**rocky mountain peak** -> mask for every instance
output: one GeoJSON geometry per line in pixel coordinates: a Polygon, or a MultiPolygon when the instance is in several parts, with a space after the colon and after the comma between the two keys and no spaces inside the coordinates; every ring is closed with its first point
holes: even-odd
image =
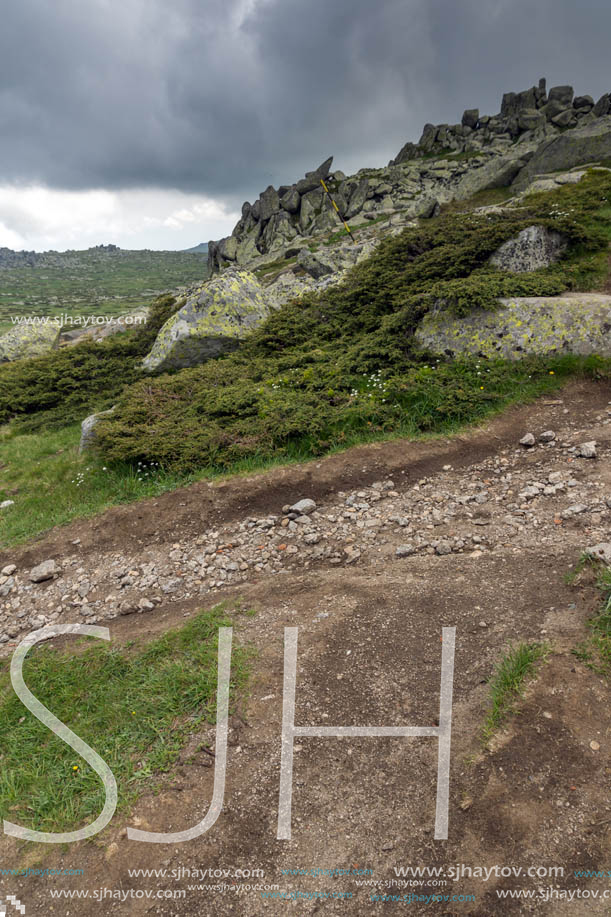
{"type": "Polygon", "coordinates": [[[325,234],[343,229],[341,220],[375,221],[400,214],[400,221],[436,215],[442,202],[466,198],[479,191],[525,181],[547,169],[539,151],[550,148],[569,131],[576,142],[562,143],[553,169],[562,169],[611,156],[611,93],[606,93],[595,103],[590,95],[575,96],[573,86],[559,84],[548,91],[545,78],[537,86],[503,95],[499,114],[483,116],[477,108],[465,109],[459,124],[425,124],[418,143],[408,141],[384,169],[363,169],[349,178],[342,171],[331,171],[333,156],[292,185],[268,186],[254,203],[244,202],[241,218],[228,238],[208,243],[208,265],[211,274],[232,265],[252,269],[295,256],[325,234]],[[327,184],[332,200],[323,189],[321,178],[327,184]]]}

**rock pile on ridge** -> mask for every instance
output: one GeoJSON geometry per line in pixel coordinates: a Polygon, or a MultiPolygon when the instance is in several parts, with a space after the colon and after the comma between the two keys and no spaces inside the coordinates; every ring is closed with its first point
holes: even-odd
{"type": "Polygon", "coordinates": [[[241,218],[228,238],[209,243],[208,263],[210,274],[232,265],[252,269],[269,263],[296,257],[315,235],[343,229],[339,218],[322,186],[321,178],[327,185],[343,219],[375,220],[399,213],[403,220],[435,216],[441,203],[468,198],[480,191],[515,183],[517,191],[526,188],[538,174],[561,170],[611,157],[611,92],[595,102],[589,95],[575,96],[572,86],[555,86],[547,93],[545,79],[537,86],[518,93],[505,93],[499,115],[480,115],[478,108],[465,110],[460,124],[427,124],[418,143],[408,142],[386,168],[361,170],[352,177],[331,169],[332,156],[293,185],[269,186],[254,203],[244,202],[241,218]]]}

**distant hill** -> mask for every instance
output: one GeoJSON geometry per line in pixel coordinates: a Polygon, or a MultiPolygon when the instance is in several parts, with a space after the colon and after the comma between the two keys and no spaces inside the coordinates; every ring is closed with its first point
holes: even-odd
{"type": "Polygon", "coordinates": [[[145,305],[162,292],[197,282],[207,276],[206,258],[200,253],[175,251],[125,250],[113,245],[102,245],[83,251],[16,252],[6,248],[0,248],[0,334],[11,327],[11,316],[32,314],[37,315],[77,314],[81,315],[122,314],[145,305]]]}
{"type": "Polygon", "coordinates": [[[187,253],[208,254],[208,244],[202,242],[195,246],[184,251],[187,253]]]}

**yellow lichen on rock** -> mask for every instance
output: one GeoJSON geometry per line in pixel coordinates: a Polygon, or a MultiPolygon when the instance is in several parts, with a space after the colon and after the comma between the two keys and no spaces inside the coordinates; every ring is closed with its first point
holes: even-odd
{"type": "Polygon", "coordinates": [[[611,296],[600,294],[575,294],[562,297],[526,297],[501,300],[502,308],[493,312],[477,310],[462,319],[439,310],[425,316],[416,332],[416,339],[419,345],[434,352],[451,356],[474,355],[490,358],[518,359],[526,354],[553,355],[566,353],[611,356],[611,296]]]}
{"type": "Polygon", "coordinates": [[[22,322],[0,337],[0,363],[8,362],[40,356],[58,347],[61,328],[59,323],[50,321],[37,324],[22,322]]]}
{"type": "Polygon", "coordinates": [[[185,303],[165,324],[160,331],[151,351],[143,361],[143,367],[149,371],[178,369],[196,365],[238,346],[240,341],[262,322],[269,314],[270,310],[262,287],[251,272],[234,269],[226,272],[203,284],[190,295],[185,303]]]}

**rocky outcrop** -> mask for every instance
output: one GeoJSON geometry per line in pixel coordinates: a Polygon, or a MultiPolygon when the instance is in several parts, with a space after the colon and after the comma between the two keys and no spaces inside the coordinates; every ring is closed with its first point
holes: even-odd
{"type": "Polygon", "coordinates": [[[15,251],[5,247],[0,247],[0,270],[27,267],[54,267],[71,268],[80,266],[81,260],[84,255],[101,256],[118,254],[122,255],[127,254],[113,244],[95,246],[85,251],[71,251],[59,252],[51,250],[45,252],[27,251],[15,251]]]}
{"type": "Polygon", "coordinates": [[[537,174],[553,172],[569,169],[582,164],[599,161],[611,157],[611,116],[607,115],[554,137],[540,146],[515,181],[516,187],[521,188],[527,186],[537,174]]]}
{"type": "Polygon", "coordinates": [[[162,327],[151,351],[142,363],[145,370],[152,371],[162,371],[183,368],[199,364],[222,353],[236,348],[243,339],[268,316],[270,309],[262,287],[251,272],[233,269],[195,288],[189,295],[185,303],[162,327]]]}
{"type": "Polygon", "coordinates": [[[569,354],[611,356],[611,296],[600,294],[576,294],[562,297],[526,297],[501,300],[502,307],[496,311],[477,310],[463,318],[457,318],[441,308],[425,316],[416,332],[416,340],[420,346],[435,353],[449,356],[472,355],[493,358],[518,359],[528,354],[549,355],[569,354]]]}
{"type": "Polygon", "coordinates": [[[5,334],[0,337],[0,363],[11,362],[17,360],[30,358],[43,355],[57,348],[61,329],[59,323],[49,322],[41,324],[19,324],[12,328],[5,334]]]}
{"type": "Polygon", "coordinates": [[[559,233],[538,225],[534,225],[526,228],[503,244],[490,258],[491,264],[502,270],[515,273],[524,273],[546,268],[558,261],[569,245],[567,239],[559,233]]]}
{"type": "Polygon", "coordinates": [[[217,242],[211,241],[208,245],[208,266],[211,274],[232,263],[239,265],[252,264],[260,255],[267,255],[271,261],[289,243],[297,237],[334,224],[336,220],[332,206],[324,194],[321,181],[329,177],[333,157],[329,157],[319,167],[291,186],[283,186],[277,189],[270,185],[253,204],[245,202],[242,208],[242,217],[230,236],[217,242]]]}
{"type": "Polygon", "coordinates": [[[467,109],[464,113],[460,124],[426,124],[418,143],[406,143],[391,164],[397,164],[418,158],[425,154],[451,152],[470,152],[482,150],[506,139],[513,141],[526,134],[533,135],[541,142],[547,136],[555,136],[559,130],[576,126],[607,114],[611,111],[611,97],[608,93],[595,104],[591,96],[585,95],[574,97],[573,87],[566,85],[553,87],[547,95],[546,82],[543,78],[537,86],[517,93],[509,92],[503,96],[500,113],[492,116],[486,115],[480,116],[479,109],[467,109]]]}
{"type": "Polygon", "coordinates": [[[399,214],[403,221],[436,215],[441,204],[457,199],[465,199],[481,191],[515,184],[517,192],[529,186],[537,174],[567,168],[610,157],[611,94],[607,93],[595,103],[590,95],[574,95],[573,86],[555,86],[547,93],[545,79],[522,92],[504,94],[498,115],[485,115],[475,108],[466,109],[458,124],[426,124],[418,143],[409,141],[385,169],[363,169],[349,178],[339,171],[331,172],[332,157],[291,186],[268,187],[253,204],[244,202],[242,216],[229,237],[209,244],[209,269],[212,274],[232,264],[252,269],[297,255],[313,237],[343,229],[340,217],[345,220],[376,220],[386,215],[399,214]],[[321,177],[325,181],[339,210],[338,215],[322,188],[321,177]]]}

